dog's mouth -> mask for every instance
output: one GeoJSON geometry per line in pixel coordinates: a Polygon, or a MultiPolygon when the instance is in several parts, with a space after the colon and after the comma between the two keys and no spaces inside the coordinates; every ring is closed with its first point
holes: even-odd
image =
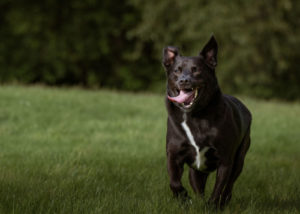
{"type": "Polygon", "coordinates": [[[182,107],[187,108],[193,107],[192,106],[198,95],[198,88],[191,88],[189,89],[178,90],[178,95],[174,97],[172,97],[168,95],[168,99],[174,102],[179,103],[182,107]]]}

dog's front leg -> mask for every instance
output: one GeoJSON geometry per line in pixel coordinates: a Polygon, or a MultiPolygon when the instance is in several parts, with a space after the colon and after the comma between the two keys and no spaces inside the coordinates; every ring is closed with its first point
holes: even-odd
{"type": "Polygon", "coordinates": [[[232,167],[231,163],[227,165],[220,165],[217,170],[217,174],[215,186],[211,196],[209,200],[209,203],[216,205],[218,208],[220,205],[220,200],[223,194],[223,191],[227,183],[231,173],[232,167]]]}
{"type": "Polygon", "coordinates": [[[181,178],[183,173],[183,165],[184,163],[179,161],[174,155],[170,154],[168,154],[168,172],[170,179],[170,187],[175,197],[178,197],[184,199],[188,199],[188,194],[186,190],[183,186],[181,182],[181,178]]]}

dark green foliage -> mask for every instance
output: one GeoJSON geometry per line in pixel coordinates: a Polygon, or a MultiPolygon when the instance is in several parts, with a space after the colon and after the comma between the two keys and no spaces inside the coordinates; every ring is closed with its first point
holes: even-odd
{"type": "Polygon", "coordinates": [[[133,50],[134,39],[127,39],[126,34],[137,22],[138,14],[135,8],[126,3],[111,1],[81,1],[77,0],[69,1],[24,1],[12,2],[8,1],[1,3],[1,32],[2,38],[0,50],[1,60],[1,82],[14,81],[29,83],[41,82],[52,85],[69,84],[80,84],[84,86],[105,86],[129,89],[141,89],[149,79],[144,77],[141,67],[150,61],[132,62],[125,57],[133,50]],[[133,85],[135,79],[140,80],[133,85]]]}
{"type": "Polygon", "coordinates": [[[142,8],[142,22],[133,32],[141,37],[142,42],[150,40],[154,41],[155,53],[159,53],[161,47],[167,44],[173,44],[182,48],[185,54],[193,55],[198,53],[213,32],[219,42],[220,49],[219,54],[219,65],[217,69],[222,88],[227,92],[236,92],[249,94],[267,98],[272,97],[278,97],[289,99],[299,98],[300,84],[300,73],[297,61],[300,57],[300,50],[296,48],[300,45],[299,31],[300,17],[300,1],[256,1],[252,0],[244,1],[178,1],[166,0],[161,3],[157,1],[143,1],[137,0],[136,5],[142,8]]]}
{"type": "Polygon", "coordinates": [[[131,0],[124,1],[92,0],[85,1],[73,0],[69,1],[35,0],[19,1],[1,0],[0,5],[0,82],[44,83],[51,85],[71,85],[78,84],[88,87],[106,87],[130,90],[147,90],[162,91],[164,84],[164,73],[161,67],[160,59],[163,46],[171,45],[179,46],[183,54],[192,55],[197,54],[213,32],[220,45],[218,73],[220,83],[224,91],[228,93],[242,93],[267,98],[275,97],[286,99],[295,99],[300,97],[300,75],[298,63],[300,56],[300,39],[299,35],[300,13],[300,2],[287,0],[258,1],[251,0],[243,1],[234,0],[230,1],[183,1],[175,0],[153,1],[131,0]]]}

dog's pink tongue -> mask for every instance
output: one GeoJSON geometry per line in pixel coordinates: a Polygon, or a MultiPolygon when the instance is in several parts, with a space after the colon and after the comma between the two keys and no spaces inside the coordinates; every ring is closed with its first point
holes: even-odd
{"type": "Polygon", "coordinates": [[[175,102],[179,103],[183,103],[187,101],[194,93],[193,91],[189,92],[185,92],[182,90],[180,90],[180,92],[178,96],[174,97],[172,97],[168,96],[168,99],[175,102]]]}

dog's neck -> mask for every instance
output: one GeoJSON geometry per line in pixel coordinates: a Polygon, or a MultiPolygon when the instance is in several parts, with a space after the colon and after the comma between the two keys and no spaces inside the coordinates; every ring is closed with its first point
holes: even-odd
{"type": "Polygon", "coordinates": [[[222,97],[222,93],[219,87],[217,86],[213,92],[210,96],[203,97],[194,109],[189,113],[192,115],[198,115],[205,112],[212,110],[217,105],[221,102],[222,97]]]}

